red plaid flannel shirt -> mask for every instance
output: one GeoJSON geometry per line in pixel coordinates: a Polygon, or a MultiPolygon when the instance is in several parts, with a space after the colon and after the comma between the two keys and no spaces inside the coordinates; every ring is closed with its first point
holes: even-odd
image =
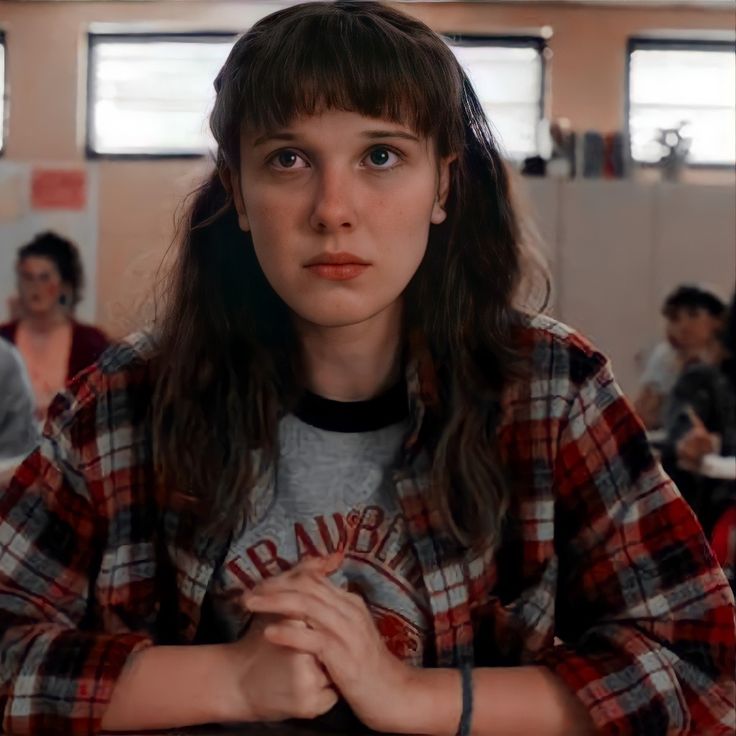
{"type": "MultiPolygon", "coordinates": [[[[495,552],[461,550],[443,530],[438,514],[426,504],[427,473],[410,463],[396,475],[396,487],[419,558],[434,617],[434,645],[439,667],[470,660],[477,666],[545,665],[557,674],[585,705],[601,734],[733,734],[736,727],[736,626],[732,593],[690,510],[651,455],[641,424],[615,383],[606,360],[575,332],[545,317],[535,317],[520,332],[531,357],[531,375],[510,385],[504,394],[498,441],[513,487],[512,510],[501,547],[495,552]]],[[[23,463],[0,503],[0,695],[4,729],[12,733],[95,734],[119,674],[132,653],[159,641],[164,608],[162,586],[174,591],[176,615],[168,622],[167,641],[193,642],[210,578],[226,543],[203,537],[192,518],[154,506],[150,434],[145,418],[150,395],[148,339],[139,338],[108,351],[97,366],[80,375],[54,403],[40,447],[23,463]],[[163,570],[154,540],[160,534],[172,566],[163,570]]],[[[425,415],[437,401],[432,366],[426,351],[417,343],[407,372],[414,429],[406,441],[407,458],[411,458],[425,415]]],[[[262,514],[273,491],[273,474],[265,467],[253,492],[253,515],[262,514]]]]}

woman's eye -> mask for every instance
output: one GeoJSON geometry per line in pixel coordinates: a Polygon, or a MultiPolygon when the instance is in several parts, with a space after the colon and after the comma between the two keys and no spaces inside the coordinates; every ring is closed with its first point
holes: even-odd
{"type": "Polygon", "coordinates": [[[270,162],[280,169],[292,169],[303,168],[307,165],[302,157],[296,152],[292,150],[284,150],[277,153],[272,157],[270,162]]]}
{"type": "Polygon", "coordinates": [[[377,168],[391,168],[400,162],[400,157],[395,153],[389,149],[384,147],[378,147],[371,150],[367,157],[368,162],[373,166],[377,168]]]}

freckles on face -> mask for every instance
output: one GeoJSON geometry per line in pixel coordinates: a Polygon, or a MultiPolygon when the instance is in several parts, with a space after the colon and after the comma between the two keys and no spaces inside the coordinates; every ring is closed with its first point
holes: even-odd
{"type": "Polygon", "coordinates": [[[272,287],[299,318],[326,327],[362,322],[397,302],[423,259],[438,193],[438,163],[431,144],[406,126],[349,112],[329,111],[293,121],[287,128],[264,135],[247,135],[243,138],[240,183],[240,224],[251,233],[257,258],[272,287]]]}

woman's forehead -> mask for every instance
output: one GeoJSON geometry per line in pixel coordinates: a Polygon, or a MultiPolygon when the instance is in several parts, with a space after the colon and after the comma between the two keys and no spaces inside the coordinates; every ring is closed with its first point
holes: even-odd
{"type": "MultiPolygon", "coordinates": [[[[364,126],[368,128],[403,130],[412,134],[418,138],[425,137],[416,128],[410,120],[381,115],[369,115],[357,110],[322,107],[312,112],[297,112],[286,120],[283,124],[275,126],[282,128],[295,128],[311,126],[318,126],[328,121],[338,119],[356,126],[364,126]]],[[[251,132],[272,132],[264,129],[257,131],[251,128],[251,132]]]]}
{"type": "Polygon", "coordinates": [[[38,255],[29,255],[22,259],[19,265],[19,268],[25,271],[31,271],[36,272],[49,271],[56,272],[57,270],[56,263],[49,257],[38,255]]]}

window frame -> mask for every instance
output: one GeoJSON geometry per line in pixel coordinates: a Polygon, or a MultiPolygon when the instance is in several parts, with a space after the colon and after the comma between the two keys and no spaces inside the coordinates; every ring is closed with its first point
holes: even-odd
{"type": "MultiPolygon", "coordinates": [[[[547,83],[549,45],[547,36],[531,34],[509,34],[442,33],[442,37],[451,45],[511,47],[509,48],[534,48],[538,53],[541,64],[540,84],[538,106],[538,122],[544,119],[547,100],[547,83]]],[[[523,159],[512,159],[513,162],[522,163],[523,159]]],[[[531,156],[540,156],[539,151],[535,151],[531,156]]],[[[493,120],[489,118],[489,122],[494,125],[493,120]]]]}
{"type": "Polygon", "coordinates": [[[138,44],[172,41],[178,41],[195,43],[212,39],[230,39],[234,42],[241,34],[236,31],[187,31],[157,32],[137,31],[131,32],[115,31],[111,32],[91,31],[87,32],[87,60],[86,83],[85,126],[84,146],[86,158],[96,160],[124,160],[128,161],[153,160],[199,159],[207,156],[208,152],[180,152],[154,151],[143,153],[99,152],[92,147],[92,130],[93,108],[96,98],[94,93],[95,79],[94,47],[101,43],[110,42],[138,44]]]}
{"type": "Polygon", "coordinates": [[[2,96],[0,96],[0,157],[2,157],[5,153],[9,116],[8,73],[8,64],[7,41],[6,32],[0,28],[0,53],[2,53],[3,61],[2,96]]]}
{"type": "MultiPolygon", "coordinates": [[[[634,159],[632,151],[630,129],[631,103],[631,61],[633,52],[639,50],[663,50],[706,51],[710,52],[727,50],[736,53],[736,40],[690,37],[672,37],[632,36],[627,39],[625,70],[624,115],[624,133],[626,142],[626,152],[629,165],[646,169],[659,167],[660,163],[639,161],[634,159]]],[[[685,166],[690,169],[699,170],[734,170],[734,164],[727,162],[717,163],[692,162],[686,159],[685,166]]]]}

